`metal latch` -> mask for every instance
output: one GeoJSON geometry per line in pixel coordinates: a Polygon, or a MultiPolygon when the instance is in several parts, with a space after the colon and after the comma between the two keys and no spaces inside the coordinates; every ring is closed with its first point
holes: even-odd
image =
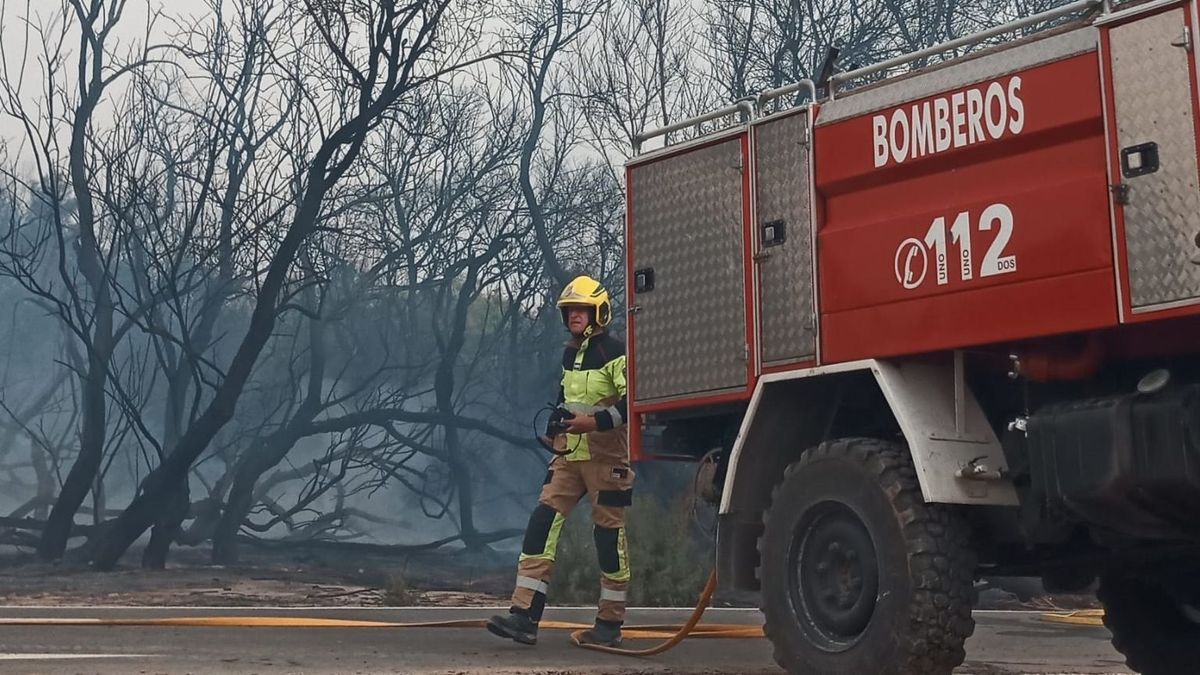
{"type": "Polygon", "coordinates": [[[1130,200],[1129,195],[1129,188],[1128,184],[1117,184],[1115,185],[1110,185],[1109,188],[1113,196],[1114,201],[1120,205],[1128,205],[1130,200]]]}
{"type": "Polygon", "coordinates": [[[1005,479],[1005,471],[998,469],[993,469],[982,460],[988,460],[988,456],[980,456],[972,459],[964,465],[959,468],[954,474],[956,478],[974,481],[1000,481],[1005,479]]]}
{"type": "Polygon", "coordinates": [[[655,272],[653,267],[635,270],[634,275],[634,293],[644,293],[654,290],[655,284],[655,272]]]}
{"type": "Polygon", "coordinates": [[[1132,178],[1157,172],[1160,167],[1157,142],[1149,142],[1123,148],[1120,153],[1121,169],[1123,178],[1132,178]]]}
{"type": "Polygon", "coordinates": [[[1188,51],[1192,51],[1192,44],[1190,27],[1184,27],[1182,35],[1171,42],[1170,43],[1171,46],[1182,48],[1188,51]]]}
{"type": "Polygon", "coordinates": [[[761,235],[762,247],[766,248],[781,245],[786,242],[787,238],[786,233],[786,222],[780,218],[762,223],[761,228],[761,235]]]}

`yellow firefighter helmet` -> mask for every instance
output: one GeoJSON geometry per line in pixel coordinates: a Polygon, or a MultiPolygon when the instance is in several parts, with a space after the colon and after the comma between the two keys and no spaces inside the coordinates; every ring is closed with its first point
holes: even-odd
{"type": "Polygon", "coordinates": [[[593,322],[598,326],[603,327],[610,323],[612,316],[612,308],[608,292],[597,280],[585,275],[581,275],[572,280],[563,290],[560,295],[557,304],[562,314],[564,325],[567,323],[566,308],[570,306],[584,306],[593,310],[593,322]]]}

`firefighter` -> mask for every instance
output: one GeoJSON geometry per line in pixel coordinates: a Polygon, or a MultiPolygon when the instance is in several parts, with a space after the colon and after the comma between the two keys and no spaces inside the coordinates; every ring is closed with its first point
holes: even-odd
{"type": "Polygon", "coordinates": [[[564,349],[559,403],[575,415],[565,420],[566,432],[553,438],[558,454],[551,463],[538,502],[529,519],[518,564],[516,583],[509,614],[492,616],[487,625],[492,633],[525,644],[535,644],[555,561],[558,538],[566,518],[585,494],[589,496],[592,505],[594,540],[601,572],[598,610],[594,626],[582,634],[581,642],[611,646],[620,646],[630,574],[625,530],[625,509],[631,504],[634,473],[630,465],[627,439],[623,429],[627,416],[624,344],[605,331],[613,315],[608,293],[598,281],[581,275],[565,287],[557,302],[563,321],[571,335],[564,349]]]}

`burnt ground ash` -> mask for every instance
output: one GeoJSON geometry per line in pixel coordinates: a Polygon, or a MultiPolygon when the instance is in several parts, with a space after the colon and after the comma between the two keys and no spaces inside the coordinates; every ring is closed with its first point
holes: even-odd
{"type": "MultiPolygon", "coordinates": [[[[132,550],[125,565],[110,573],[95,572],[81,564],[50,564],[35,562],[28,553],[12,553],[0,558],[0,605],[25,606],[99,605],[122,606],[268,606],[288,607],[327,606],[501,606],[509,599],[514,555],[492,551],[473,553],[457,550],[430,551],[401,555],[377,555],[322,549],[280,551],[245,547],[238,566],[210,565],[208,548],[182,548],[174,552],[165,570],[146,570],[136,566],[141,551],[132,550]]],[[[1098,607],[1092,593],[1050,595],[1043,592],[1035,580],[1003,581],[999,584],[980,583],[979,609],[1070,610],[1098,607]]],[[[751,592],[718,596],[713,606],[754,606],[757,600],[751,592]]]]}
{"type": "Polygon", "coordinates": [[[460,551],[425,552],[399,556],[364,555],[358,552],[342,554],[332,550],[285,552],[247,549],[237,566],[208,565],[210,551],[205,548],[183,549],[173,553],[165,570],[146,570],[136,566],[141,551],[131,551],[127,564],[112,572],[96,572],[81,564],[50,564],[35,562],[26,553],[0,558],[0,605],[251,606],[466,606],[495,605],[506,600],[511,580],[510,557],[493,553],[473,554],[460,551]]]}

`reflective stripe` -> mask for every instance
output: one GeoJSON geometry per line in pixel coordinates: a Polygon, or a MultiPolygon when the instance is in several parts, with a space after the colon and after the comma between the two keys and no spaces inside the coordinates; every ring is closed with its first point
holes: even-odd
{"type": "Polygon", "coordinates": [[[614,428],[622,426],[626,421],[621,414],[620,410],[616,406],[612,406],[607,409],[613,421],[614,428]]]}
{"type": "Polygon", "coordinates": [[[582,369],[582,365],[585,357],[587,348],[590,344],[590,339],[591,335],[589,334],[580,344],[577,350],[577,353],[574,362],[574,370],[578,371],[582,369]]]}
{"type": "Polygon", "coordinates": [[[558,543],[565,518],[562,513],[556,512],[548,533],[543,552],[535,554],[527,554],[523,552],[519,557],[519,560],[535,559],[546,560],[553,562],[555,559],[558,543]]]}
{"type": "Polygon", "coordinates": [[[627,595],[626,591],[619,591],[606,588],[601,588],[600,600],[605,601],[621,602],[622,603],[626,602],[627,595]]]}
{"type": "Polygon", "coordinates": [[[578,403],[565,403],[562,405],[575,414],[580,414],[593,415],[598,412],[607,409],[596,405],[590,405],[578,403]]]}
{"type": "Polygon", "coordinates": [[[620,564],[622,573],[617,577],[619,580],[626,581],[630,579],[630,571],[628,559],[628,547],[626,537],[626,532],[623,526],[619,532],[619,546],[620,564]]]}
{"type": "Polygon", "coordinates": [[[527,577],[517,576],[516,585],[519,588],[525,588],[544,594],[548,593],[548,584],[539,580],[527,577]]]}
{"type": "Polygon", "coordinates": [[[603,576],[614,582],[628,582],[631,576],[628,559],[628,553],[626,535],[624,526],[618,531],[618,545],[619,567],[618,572],[610,574],[602,572],[603,576]]]}

